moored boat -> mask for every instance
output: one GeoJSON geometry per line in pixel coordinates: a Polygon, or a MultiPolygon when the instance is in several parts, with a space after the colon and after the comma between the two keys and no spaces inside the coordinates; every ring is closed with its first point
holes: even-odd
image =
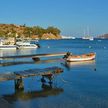
{"type": "Polygon", "coordinates": [[[17,49],[30,48],[37,48],[40,47],[36,44],[33,44],[29,42],[25,42],[21,41],[22,42],[18,42],[16,43],[17,49]]]}
{"type": "Polygon", "coordinates": [[[94,60],[96,56],[96,54],[94,53],[87,53],[89,54],[76,55],[69,55],[66,59],[65,57],[66,61],[73,62],[85,61],[94,60]]]}
{"type": "Polygon", "coordinates": [[[0,45],[0,49],[2,50],[9,49],[16,49],[16,45],[0,45]]]}
{"type": "Polygon", "coordinates": [[[0,50],[11,49],[16,49],[16,45],[5,45],[3,44],[3,40],[0,40],[0,50]]]}

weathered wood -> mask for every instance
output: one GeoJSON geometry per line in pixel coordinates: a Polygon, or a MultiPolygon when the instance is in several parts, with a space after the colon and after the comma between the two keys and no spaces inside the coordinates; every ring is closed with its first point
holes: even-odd
{"type": "Polygon", "coordinates": [[[62,56],[66,55],[66,52],[62,53],[58,53],[46,54],[35,54],[29,55],[25,55],[11,56],[1,56],[0,59],[9,59],[22,58],[33,58],[37,57],[35,58],[39,57],[37,58],[41,57],[45,57],[58,56],[62,56]]]}
{"type": "Polygon", "coordinates": [[[2,81],[13,80],[17,77],[16,76],[15,74],[10,72],[11,73],[4,73],[0,74],[0,81],[2,81]]]}
{"type": "Polygon", "coordinates": [[[19,79],[15,80],[14,79],[15,85],[15,89],[18,89],[23,90],[24,88],[24,84],[22,78],[19,79]]]}
{"type": "Polygon", "coordinates": [[[40,58],[38,57],[33,57],[32,59],[35,61],[40,61],[40,58]]]}
{"type": "Polygon", "coordinates": [[[44,75],[57,74],[63,72],[63,69],[58,67],[48,67],[50,68],[38,69],[32,69],[21,71],[10,73],[0,74],[0,81],[14,80],[28,77],[35,76],[40,76],[44,75]]]}

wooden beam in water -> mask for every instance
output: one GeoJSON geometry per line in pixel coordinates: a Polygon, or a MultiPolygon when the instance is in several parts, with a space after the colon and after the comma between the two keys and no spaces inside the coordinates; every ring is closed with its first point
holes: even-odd
{"type": "Polygon", "coordinates": [[[15,80],[28,77],[37,76],[49,75],[53,74],[57,74],[63,72],[63,69],[58,67],[48,67],[50,68],[38,69],[32,69],[21,71],[11,73],[13,72],[9,73],[3,74],[0,74],[0,81],[14,80],[15,80]]]}
{"type": "Polygon", "coordinates": [[[41,57],[45,57],[58,56],[62,56],[66,55],[66,52],[62,53],[58,53],[46,54],[35,54],[29,55],[25,55],[11,56],[1,56],[0,59],[9,59],[22,58],[30,58],[41,57]]]}

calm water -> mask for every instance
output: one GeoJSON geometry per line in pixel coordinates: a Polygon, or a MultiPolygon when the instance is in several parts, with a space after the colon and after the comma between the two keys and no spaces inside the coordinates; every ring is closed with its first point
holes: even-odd
{"type": "Polygon", "coordinates": [[[98,39],[93,41],[83,40],[56,40],[44,41],[40,41],[41,48],[40,48],[36,50],[33,49],[19,50],[0,51],[0,56],[11,55],[29,54],[44,53],[50,53],[65,52],[69,51],[73,53],[74,54],[81,54],[91,52],[96,52],[96,60],[94,61],[83,63],[67,63],[61,59],[63,57],[57,57],[41,58],[41,62],[35,62],[30,58],[24,59],[20,59],[8,60],[1,61],[0,68],[0,73],[4,73],[17,71],[30,69],[39,68],[44,68],[54,66],[58,66],[62,68],[63,68],[64,72],[60,74],[56,75],[54,75],[53,83],[51,86],[47,83],[46,85],[42,85],[41,80],[40,82],[41,76],[23,79],[24,83],[24,90],[16,90],[14,86],[14,81],[10,81],[0,82],[0,96],[8,102],[15,108],[68,108],[108,108],[108,40],[98,40],[98,39]]]}

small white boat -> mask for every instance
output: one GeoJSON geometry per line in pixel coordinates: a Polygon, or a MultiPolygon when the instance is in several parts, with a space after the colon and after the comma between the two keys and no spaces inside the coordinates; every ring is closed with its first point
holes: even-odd
{"type": "Polygon", "coordinates": [[[90,37],[89,40],[92,41],[95,39],[92,37],[90,37]]]}
{"type": "Polygon", "coordinates": [[[93,41],[94,39],[95,38],[88,36],[90,37],[82,37],[83,40],[88,40],[93,41]]]}
{"type": "Polygon", "coordinates": [[[16,49],[16,45],[5,45],[3,44],[3,40],[0,40],[0,50],[11,49],[16,49]]]}
{"type": "Polygon", "coordinates": [[[18,49],[29,48],[38,48],[38,45],[37,44],[33,44],[29,42],[24,41],[26,42],[20,41],[22,42],[17,42],[16,45],[18,49]]]}
{"type": "Polygon", "coordinates": [[[85,61],[94,60],[96,56],[96,54],[94,53],[87,53],[89,54],[76,55],[69,55],[66,59],[65,57],[66,61],[74,62],[85,61]]]}

